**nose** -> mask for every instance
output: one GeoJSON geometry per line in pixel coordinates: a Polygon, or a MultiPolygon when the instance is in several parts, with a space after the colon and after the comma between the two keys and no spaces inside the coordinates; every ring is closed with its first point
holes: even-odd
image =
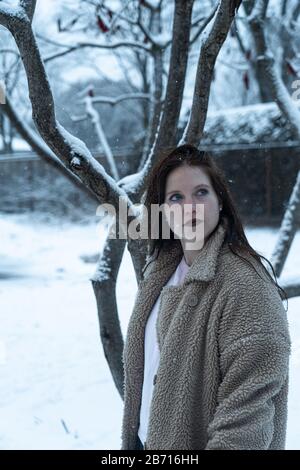
{"type": "Polygon", "coordinates": [[[196,215],[196,210],[197,204],[196,200],[192,197],[188,198],[186,198],[185,203],[185,212],[188,214],[196,215]]]}

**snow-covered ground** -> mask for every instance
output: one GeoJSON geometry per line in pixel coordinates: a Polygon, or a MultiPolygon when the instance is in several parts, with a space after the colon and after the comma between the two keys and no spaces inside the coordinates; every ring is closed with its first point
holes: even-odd
{"type": "MultiPolygon", "coordinates": [[[[114,385],[105,359],[100,341],[96,307],[92,286],[89,280],[95,269],[95,265],[84,263],[79,256],[101,251],[104,235],[96,223],[77,225],[66,223],[46,224],[25,216],[1,215],[0,222],[0,449],[121,449],[121,435],[122,402],[114,385]]],[[[289,300],[289,321],[293,345],[290,372],[289,414],[287,444],[287,449],[300,449],[300,406],[298,397],[300,384],[300,298],[289,300]]],[[[118,304],[122,330],[125,335],[137,287],[129,254],[126,249],[119,276],[117,286],[118,304]]],[[[269,256],[276,240],[276,230],[267,228],[261,229],[246,228],[246,233],[254,247],[265,256],[269,256]]],[[[286,275],[296,275],[300,273],[300,233],[298,233],[287,261],[286,275]]]]}

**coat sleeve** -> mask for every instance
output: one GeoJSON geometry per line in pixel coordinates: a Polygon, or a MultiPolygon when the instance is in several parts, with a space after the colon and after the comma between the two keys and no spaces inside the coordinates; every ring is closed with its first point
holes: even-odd
{"type": "Polygon", "coordinates": [[[280,426],[286,427],[286,416],[289,360],[291,345],[286,314],[279,293],[274,285],[253,278],[250,283],[242,279],[233,285],[224,302],[224,308],[219,330],[219,355],[221,375],[216,409],[208,427],[208,438],[206,450],[229,449],[235,450],[244,449],[268,449],[273,438],[275,430],[275,421],[280,426]],[[277,415],[275,420],[275,402],[277,407],[277,415]]]}

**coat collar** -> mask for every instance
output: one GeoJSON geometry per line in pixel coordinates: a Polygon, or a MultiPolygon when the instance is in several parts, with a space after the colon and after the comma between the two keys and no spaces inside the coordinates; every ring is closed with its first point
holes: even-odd
{"type": "MultiPolygon", "coordinates": [[[[225,251],[230,250],[227,244],[222,247],[228,226],[228,219],[223,216],[215,230],[210,236],[194,260],[187,273],[184,279],[184,284],[192,280],[205,281],[210,281],[215,276],[218,257],[220,250],[225,251]]],[[[174,271],[182,258],[183,254],[181,243],[179,239],[174,239],[172,243],[162,248],[157,258],[151,263],[147,269],[147,276],[151,276],[158,272],[161,273],[165,271],[171,275],[174,271]]],[[[153,258],[151,257],[149,261],[153,258]]]]}

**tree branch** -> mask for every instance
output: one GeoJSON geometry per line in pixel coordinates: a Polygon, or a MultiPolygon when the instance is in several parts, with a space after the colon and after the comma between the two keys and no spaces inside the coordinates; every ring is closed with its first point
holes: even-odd
{"type": "Polygon", "coordinates": [[[281,277],[278,281],[279,285],[284,289],[286,293],[288,298],[299,297],[300,295],[300,279],[281,279],[281,277]]]}
{"type": "Polygon", "coordinates": [[[175,0],[175,7],[173,23],[173,30],[171,54],[166,92],[163,109],[160,120],[158,133],[149,155],[138,180],[138,185],[137,192],[142,192],[148,173],[159,157],[162,150],[175,144],[178,123],[182,102],[186,74],[189,48],[189,40],[191,25],[191,20],[193,4],[194,0],[175,0]]]}
{"type": "Polygon", "coordinates": [[[137,25],[138,25],[145,36],[152,45],[152,48],[166,49],[171,43],[173,41],[170,39],[166,40],[164,39],[160,39],[159,41],[159,33],[158,33],[154,36],[148,29],[144,24],[141,17],[141,8],[139,8],[138,12],[138,16],[137,25]]]}
{"type": "Polygon", "coordinates": [[[202,136],[207,113],[208,103],[213,72],[217,56],[226,38],[236,12],[241,3],[241,0],[220,0],[214,22],[210,31],[206,39],[202,42],[197,70],[192,106],[188,122],[179,144],[187,142],[198,146],[202,136]]]}
{"type": "Polygon", "coordinates": [[[17,113],[13,107],[8,96],[6,96],[5,103],[0,107],[0,111],[5,114],[21,137],[23,138],[37,155],[50,166],[58,170],[73,184],[82,191],[86,193],[91,200],[97,201],[95,194],[82,184],[78,177],[68,170],[45,144],[26,124],[23,119],[19,118],[17,113]]]}
{"type": "MultiPolygon", "coordinates": [[[[144,142],[142,157],[139,164],[139,170],[142,170],[155,140],[155,137],[158,131],[159,126],[159,122],[163,104],[162,96],[163,90],[163,60],[164,54],[162,48],[153,48],[153,76],[149,86],[147,80],[147,69],[145,63],[144,78],[144,88],[148,87],[154,99],[150,102],[149,111],[149,118],[146,124],[147,127],[146,138],[144,142]]],[[[159,33],[162,27],[161,20],[161,10],[159,9],[152,13],[152,30],[154,34],[159,33]]]]}
{"type": "Polygon", "coordinates": [[[31,25],[22,9],[9,8],[0,4],[0,24],[5,24],[12,34],[20,51],[27,77],[34,122],[42,137],[53,152],[63,163],[74,174],[96,195],[100,203],[109,202],[118,210],[119,206],[119,197],[125,200],[128,208],[133,206],[127,195],[106,172],[102,165],[94,159],[83,142],[70,134],[62,127],[56,119],[53,97],[46,73],[32,30],[31,25]]]}
{"type": "Polygon", "coordinates": [[[135,99],[143,99],[151,101],[151,96],[150,94],[142,93],[129,93],[125,94],[122,94],[115,98],[102,96],[96,96],[91,98],[92,103],[98,103],[109,104],[113,106],[122,102],[123,101],[135,99]]]}
{"type": "Polygon", "coordinates": [[[206,27],[208,25],[215,15],[216,12],[218,8],[218,5],[216,5],[212,10],[208,17],[204,19],[204,21],[200,26],[190,41],[190,45],[192,45],[198,38],[202,33],[206,27]]]}
{"type": "MultiPolygon", "coordinates": [[[[260,61],[269,84],[272,95],[279,108],[290,124],[296,140],[300,140],[300,113],[296,104],[290,96],[284,84],[274,58],[267,44],[264,28],[264,22],[268,5],[268,0],[259,0],[252,11],[249,19],[255,38],[258,56],[258,60],[260,61]]],[[[277,243],[271,257],[271,262],[278,277],[281,274],[290,248],[300,221],[300,172],[299,170],[296,180],[290,199],[281,224],[277,243]]]]}
{"type": "Polygon", "coordinates": [[[122,355],[124,344],[119,318],[117,305],[116,290],[117,277],[126,244],[126,240],[109,238],[107,237],[103,251],[100,256],[95,273],[90,279],[92,284],[97,303],[97,307],[100,329],[100,335],[103,347],[105,357],[109,366],[116,387],[122,399],[124,392],[123,388],[124,378],[124,373],[122,359],[122,355]]]}
{"type": "Polygon", "coordinates": [[[31,22],[32,22],[35,10],[36,4],[36,0],[20,0],[20,7],[23,8],[27,15],[30,21],[31,22]]]}
{"type": "Polygon", "coordinates": [[[276,274],[276,276],[280,276],[283,270],[284,265],[297,230],[300,225],[300,172],[299,170],[295,184],[282,220],[280,229],[278,239],[270,260],[276,274]]]}
{"type": "Polygon", "coordinates": [[[132,48],[136,48],[140,49],[145,52],[150,53],[152,47],[137,41],[118,41],[110,44],[108,43],[103,43],[88,41],[80,41],[73,45],[66,44],[51,40],[40,35],[36,35],[41,39],[50,44],[54,45],[57,47],[67,48],[64,51],[52,54],[44,58],[45,63],[66,55],[73,52],[86,47],[90,48],[109,49],[114,49],[123,47],[132,48]]]}
{"type": "Polygon", "coordinates": [[[147,8],[152,11],[157,11],[161,6],[161,0],[160,0],[155,4],[153,1],[149,0],[143,0],[143,5],[146,9],[147,8]]]}
{"type": "Polygon", "coordinates": [[[99,141],[101,144],[109,166],[111,173],[115,180],[119,180],[119,173],[115,161],[113,153],[107,139],[101,122],[100,113],[96,110],[94,106],[93,98],[89,94],[83,98],[83,103],[84,103],[87,116],[90,117],[91,121],[93,125],[99,141]]]}

